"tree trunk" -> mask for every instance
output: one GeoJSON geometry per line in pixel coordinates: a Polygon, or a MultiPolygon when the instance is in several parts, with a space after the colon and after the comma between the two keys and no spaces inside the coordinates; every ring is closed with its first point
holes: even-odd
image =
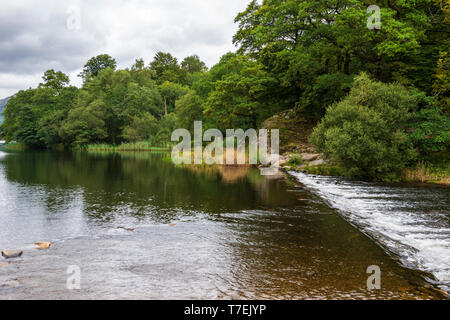
{"type": "Polygon", "coordinates": [[[344,73],[347,75],[351,74],[350,73],[349,68],[350,62],[351,60],[350,55],[347,51],[346,53],[344,67],[344,73]]]}
{"type": "Polygon", "coordinates": [[[167,100],[165,96],[164,98],[165,112],[166,117],[168,113],[167,106],[167,100]]]}

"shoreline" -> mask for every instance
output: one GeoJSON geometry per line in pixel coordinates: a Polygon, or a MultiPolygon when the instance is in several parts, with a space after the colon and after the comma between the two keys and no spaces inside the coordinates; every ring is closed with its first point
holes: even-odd
{"type": "MultiPolygon", "coordinates": [[[[280,156],[280,162],[279,169],[284,172],[292,171],[321,176],[329,176],[338,177],[346,179],[357,179],[369,182],[384,182],[382,181],[373,181],[361,178],[348,176],[343,173],[343,169],[337,165],[334,165],[327,161],[322,159],[322,155],[317,153],[285,153],[280,156]]],[[[422,186],[436,185],[446,187],[450,187],[450,176],[443,168],[437,168],[438,173],[432,173],[425,162],[421,161],[416,167],[407,168],[398,181],[392,181],[386,183],[403,183],[422,186]]],[[[147,143],[143,142],[139,143],[125,143],[117,146],[102,144],[94,145],[90,145],[83,148],[73,148],[72,151],[99,152],[111,152],[115,153],[130,152],[170,152],[171,147],[165,147],[151,146],[147,143]]],[[[17,143],[11,144],[1,144],[2,148],[18,151],[32,150],[25,145],[17,143]]],[[[222,164],[218,166],[237,167],[257,167],[257,165],[241,164],[222,164]]],[[[56,147],[55,150],[61,151],[65,149],[56,147]]]]}

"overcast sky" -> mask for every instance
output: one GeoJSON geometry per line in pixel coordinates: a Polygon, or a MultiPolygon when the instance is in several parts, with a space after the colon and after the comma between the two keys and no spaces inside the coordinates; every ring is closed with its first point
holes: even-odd
{"type": "Polygon", "coordinates": [[[245,9],[250,0],[63,0],[16,0],[2,2],[0,8],[0,99],[13,94],[19,90],[37,86],[45,70],[50,69],[60,70],[71,76],[71,84],[79,86],[81,81],[77,76],[86,61],[91,57],[105,52],[116,58],[119,68],[130,67],[136,58],[143,57],[147,65],[157,51],[170,52],[180,60],[189,55],[196,54],[210,67],[219,61],[220,56],[235,49],[232,43],[232,37],[238,27],[234,23],[235,16],[245,9]]]}

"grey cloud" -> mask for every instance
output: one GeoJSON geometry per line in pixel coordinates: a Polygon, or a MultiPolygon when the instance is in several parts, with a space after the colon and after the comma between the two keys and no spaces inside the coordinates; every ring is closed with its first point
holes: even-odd
{"type": "MultiPolygon", "coordinates": [[[[158,50],[170,52],[179,59],[191,54],[197,54],[210,66],[217,62],[221,55],[233,49],[231,39],[236,29],[233,20],[237,13],[245,8],[249,0],[189,0],[137,0],[133,1],[117,0],[81,1],[18,0],[4,3],[0,12],[0,96],[28,87],[30,81],[50,68],[57,69],[70,74],[72,81],[89,57],[102,53],[108,53],[117,59],[121,68],[129,67],[136,58],[143,57],[148,64],[158,50]],[[66,25],[70,14],[68,10],[72,5],[80,9],[81,25],[80,30],[69,30],[66,25]]],[[[74,84],[80,84],[77,79],[74,84]]]]}

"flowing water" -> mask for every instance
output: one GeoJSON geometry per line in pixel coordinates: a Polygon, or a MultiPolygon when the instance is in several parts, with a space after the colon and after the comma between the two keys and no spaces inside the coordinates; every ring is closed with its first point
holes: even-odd
{"type": "Polygon", "coordinates": [[[18,259],[0,260],[0,299],[330,299],[446,299],[441,290],[448,290],[449,272],[449,189],[441,187],[414,187],[382,185],[316,177],[299,174],[262,177],[257,169],[250,168],[173,166],[165,153],[133,153],[109,154],[40,152],[30,151],[13,152],[2,150],[0,154],[0,249],[20,249],[25,253],[18,259]],[[369,291],[367,287],[367,267],[377,265],[381,270],[381,289],[369,291]],[[67,288],[69,266],[79,266],[81,277],[81,289],[72,291],[67,288]],[[51,240],[52,246],[47,250],[36,250],[32,243],[51,240]]]}

